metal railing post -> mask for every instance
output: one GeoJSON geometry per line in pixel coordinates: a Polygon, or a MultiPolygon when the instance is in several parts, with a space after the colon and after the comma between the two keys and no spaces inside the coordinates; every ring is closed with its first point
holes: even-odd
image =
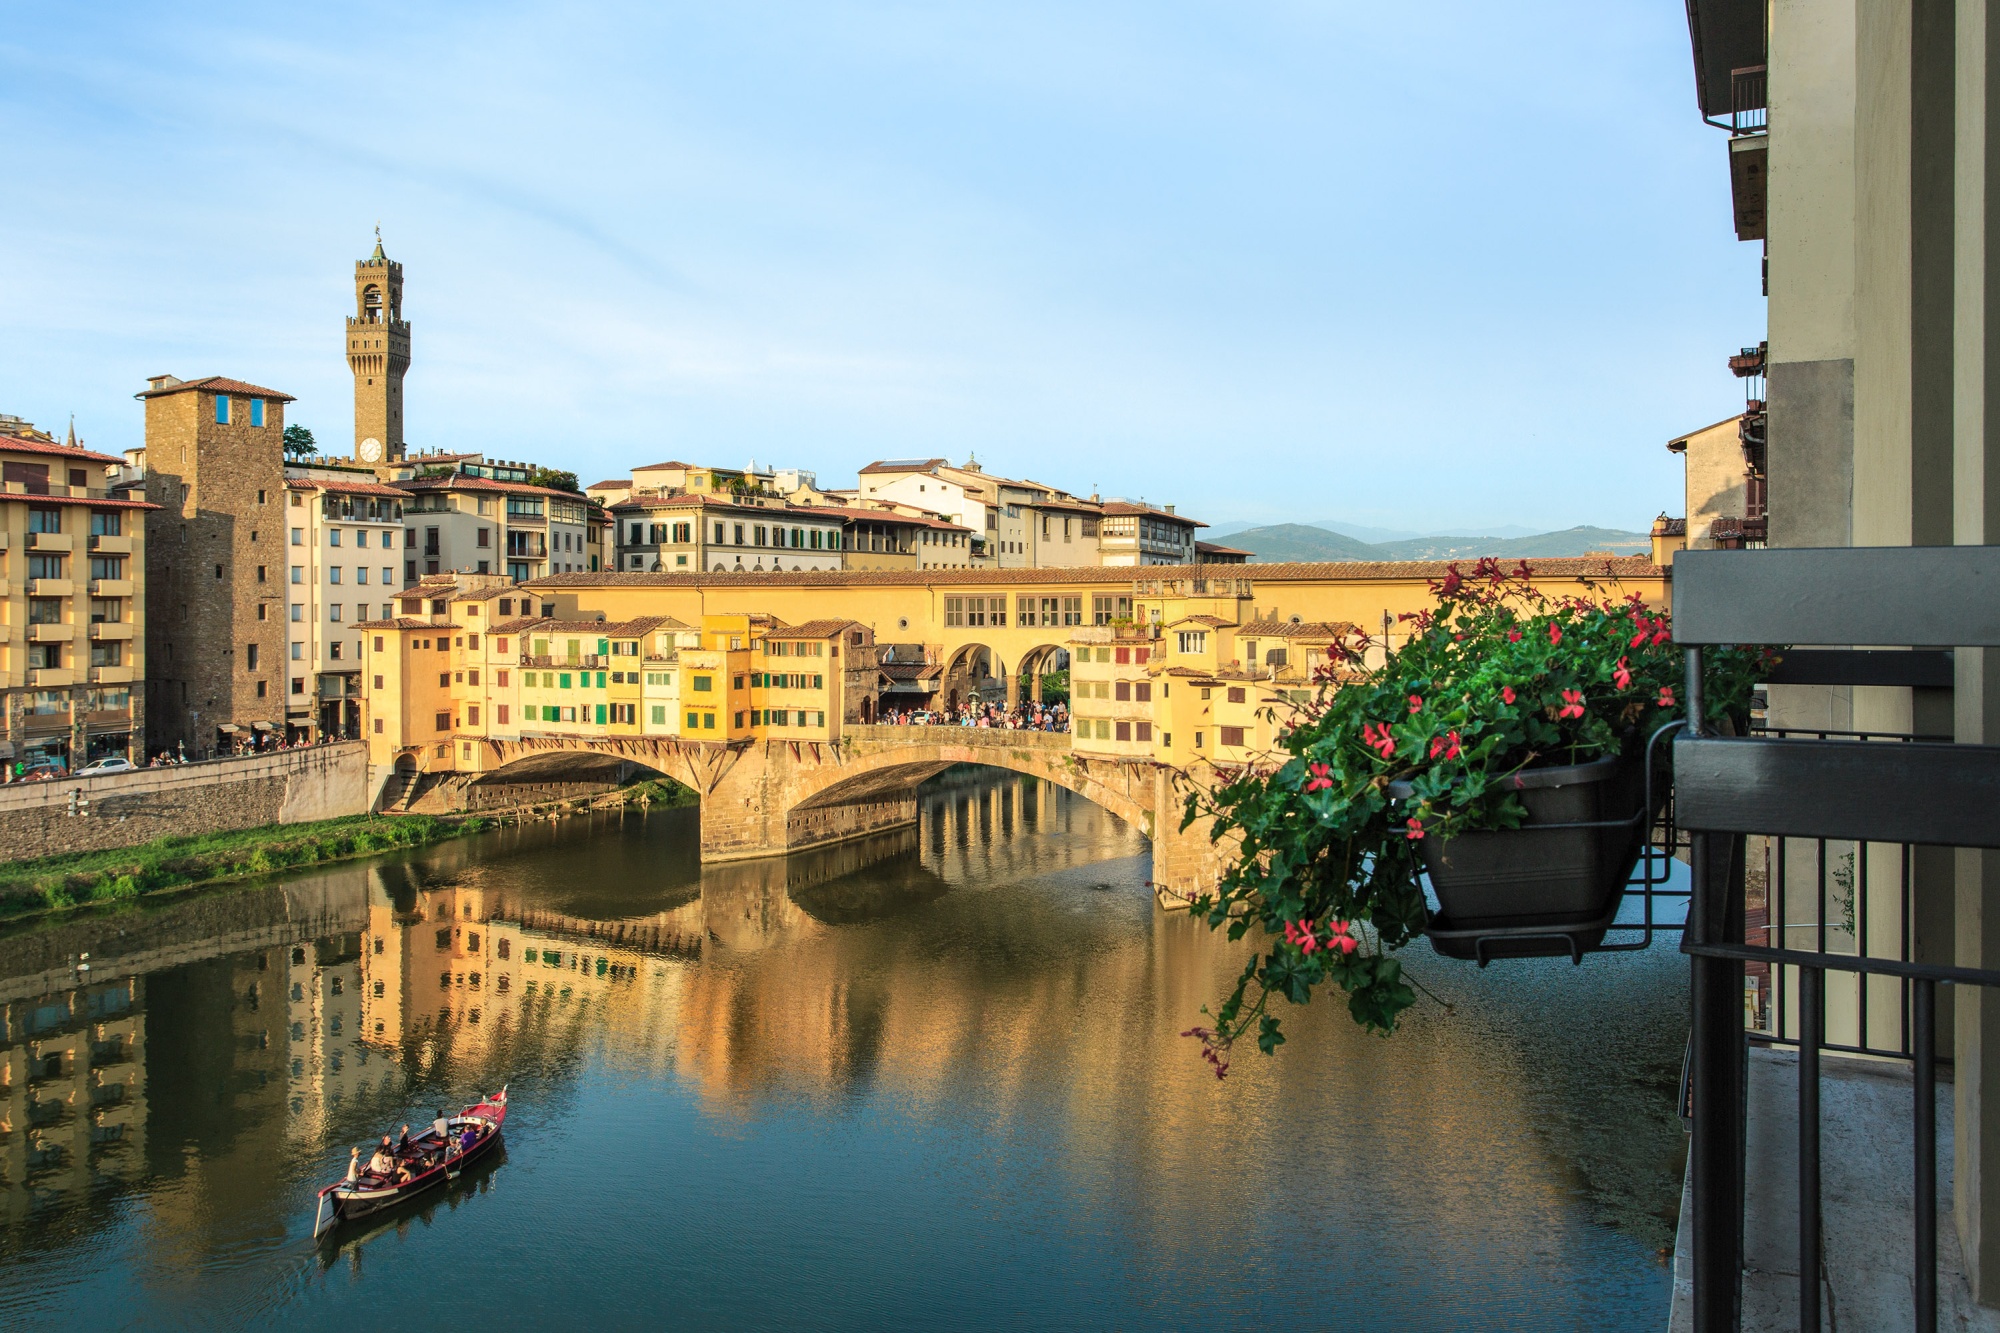
{"type": "Polygon", "coordinates": [[[1821,1183],[1820,1046],[1824,1039],[1824,970],[1812,967],[1799,968],[1801,1025],[1798,1068],[1798,1098],[1799,1284],[1801,1329],[1816,1330],[1822,1326],[1820,1277],[1822,1250],[1821,1183]]]}
{"type": "Polygon", "coordinates": [[[1912,983],[1914,1043],[1914,1140],[1915,1329],[1920,1333],[1933,1333],[1937,1325],[1937,1210],[1935,1022],[1937,982],[1921,978],[1912,983]]]}

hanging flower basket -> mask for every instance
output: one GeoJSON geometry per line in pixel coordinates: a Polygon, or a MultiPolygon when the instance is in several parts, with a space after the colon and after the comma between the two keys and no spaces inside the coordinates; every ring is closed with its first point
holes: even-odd
{"type": "MultiPolygon", "coordinates": [[[[1505,780],[1526,814],[1520,828],[1470,831],[1451,837],[1426,838],[1421,845],[1424,871],[1439,905],[1423,930],[1439,954],[1483,962],[1498,958],[1569,954],[1573,959],[1599,945],[1614,919],[1664,800],[1670,777],[1658,771],[1649,802],[1643,756],[1635,747],[1631,752],[1582,764],[1524,770],[1505,780]]],[[[1391,784],[1391,796],[1408,794],[1408,784],[1391,784]]]]}
{"type": "MultiPolygon", "coordinates": [[[[1316,696],[1279,736],[1277,753],[1212,793],[1190,796],[1187,820],[1207,815],[1233,852],[1215,892],[1195,900],[1194,910],[1238,938],[1255,931],[1260,948],[1208,1024],[1192,1030],[1219,1071],[1231,1042],[1252,1028],[1267,1054],[1284,1040],[1269,996],[1304,1004],[1322,984],[1343,990],[1355,1022],[1386,1033],[1417,996],[1397,951],[1424,934],[1446,955],[1484,960],[1518,954],[1579,952],[1600,944],[1671,782],[1658,746],[1648,802],[1647,739],[1679,719],[1683,664],[1664,612],[1611,587],[1586,586],[1590,595],[1552,598],[1535,588],[1525,562],[1511,571],[1484,559],[1468,574],[1455,567],[1433,586],[1437,609],[1409,616],[1410,636],[1372,668],[1365,666],[1366,636],[1334,643],[1316,696]],[[1427,877],[1440,904],[1433,914],[1421,886],[1427,877]]],[[[1763,661],[1758,653],[1720,648],[1704,655],[1706,696],[1714,716],[1743,714],[1763,661]]]]}

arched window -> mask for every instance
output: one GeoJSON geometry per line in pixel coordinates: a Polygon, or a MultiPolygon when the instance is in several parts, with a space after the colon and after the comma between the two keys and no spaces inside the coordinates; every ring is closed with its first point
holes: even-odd
{"type": "Polygon", "coordinates": [[[379,285],[371,284],[364,288],[362,295],[363,318],[371,322],[380,322],[382,317],[383,294],[379,285]]]}

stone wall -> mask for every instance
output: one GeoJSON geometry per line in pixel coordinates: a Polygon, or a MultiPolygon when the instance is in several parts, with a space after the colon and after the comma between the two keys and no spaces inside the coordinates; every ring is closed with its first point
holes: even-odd
{"type": "Polygon", "coordinates": [[[166,768],[0,787],[0,857],[15,860],[135,845],[168,836],[184,836],[278,824],[302,823],[368,812],[366,744],[348,743],[166,768]],[[80,813],[70,814],[73,798],[80,813]]]}

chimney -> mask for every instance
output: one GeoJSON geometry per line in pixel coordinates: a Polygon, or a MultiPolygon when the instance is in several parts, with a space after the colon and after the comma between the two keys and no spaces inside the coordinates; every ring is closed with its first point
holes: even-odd
{"type": "Polygon", "coordinates": [[[149,391],[156,391],[177,386],[183,382],[179,378],[168,374],[147,377],[149,391]]]}
{"type": "Polygon", "coordinates": [[[1164,505],[1164,512],[1169,515],[1175,514],[1175,505],[1171,504],[1164,505]]]}

